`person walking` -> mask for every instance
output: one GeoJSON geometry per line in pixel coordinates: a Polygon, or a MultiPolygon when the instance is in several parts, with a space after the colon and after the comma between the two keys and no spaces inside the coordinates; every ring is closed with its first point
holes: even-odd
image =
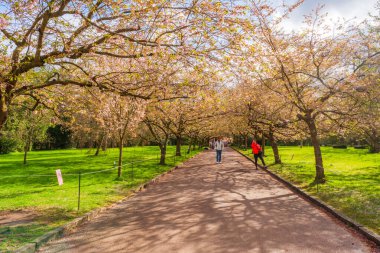
{"type": "Polygon", "coordinates": [[[265,164],[263,157],[262,149],[260,145],[254,140],[253,139],[251,146],[254,157],[255,162],[256,170],[258,169],[257,165],[257,161],[259,157],[261,161],[265,169],[266,168],[268,167],[265,164]]]}
{"type": "Polygon", "coordinates": [[[217,141],[214,143],[216,152],[216,163],[221,163],[222,152],[224,148],[224,144],[220,137],[218,137],[217,141]]]}

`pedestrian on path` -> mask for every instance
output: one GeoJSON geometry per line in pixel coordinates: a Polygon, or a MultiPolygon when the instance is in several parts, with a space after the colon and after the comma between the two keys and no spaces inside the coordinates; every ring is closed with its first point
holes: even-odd
{"type": "Polygon", "coordinates": [[[214,143],[216,152],[216,163],[221,163],[222,151],[224,148],[224,144],[222,140],[221,141],[221,137],[218,137],[217,141],[214,143]]]}
{"type": "Polygon", "coordinates": [[[266,168],[268,167],[265,164],[263,157],[262,149],[260,145],[253,139],[251,146],[254,157],[255,162],[256,170],[258,169],[257,165],[257,161],[259,157],[261,161],[265,169],[266,168]]]}

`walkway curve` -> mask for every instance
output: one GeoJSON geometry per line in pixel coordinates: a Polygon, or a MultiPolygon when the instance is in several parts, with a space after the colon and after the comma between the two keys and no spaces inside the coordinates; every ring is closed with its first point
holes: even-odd
{"type": "Polygon", "coordinates": [[[275,252],[311,252],[340,252],[344,253],[359,252],[371,252],[370,247],[360,238],[329,216],[304,200],[262,171],[255,170],[253,164],[234,150],[227,148],[223,154],[223,164],[215,164],[213,151],[206,151],[187,162],[179,169],[165,176],[157,183],[86,224],[74,233],[56,241],[51,242],[39,251],[52,253],[75,252],[85,253],[90,252],[156,252],[204,253],[220,252],[235,253],[250,252],[254,253],[275,252]]]}

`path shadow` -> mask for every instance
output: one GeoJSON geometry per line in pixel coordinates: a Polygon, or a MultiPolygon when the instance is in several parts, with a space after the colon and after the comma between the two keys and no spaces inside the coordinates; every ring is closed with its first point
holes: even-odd
{"type": "Polygon", "coordinates": [[[318,210],[301,199],[278,182],[269,177],[265,172],[254,170],[254,165],[233,150],[225,150],[224,155],[225,163],[209,167],[201,166],[213,157],[210,152],[198,156],[198,160],[186,164],[183,168],[165,176],[160,182],[137,194],[132,198],[110,210],[72,235],[62,240],[51,243],[50,247],[44,248],[39,252],[198,252],[277,252],[364,252],[367,248],[357,239],[318,210]]]}

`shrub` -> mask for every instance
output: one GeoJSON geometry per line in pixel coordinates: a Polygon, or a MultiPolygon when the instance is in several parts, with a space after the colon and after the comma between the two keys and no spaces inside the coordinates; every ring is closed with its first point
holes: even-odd
{"type": "Polygon", "coordinates": [[[368,147],[365,145],[355,145],[354,148],[357,149],[365,149],[368,147]]]}
{"type": "Polygon", "coordinates": [[[16,140],[14,139],[3,136],[0,136],[0,154],[6,154],[16,150],[17,148],[17,144],[18,144],[16,140]]]}
{"type": "Polygon", "coordinates": [[[343,144],[339,144],[341,145],[335,145],[331,146],[334,148],[341,149],[347,149],[347,145],[343,144]]]}

